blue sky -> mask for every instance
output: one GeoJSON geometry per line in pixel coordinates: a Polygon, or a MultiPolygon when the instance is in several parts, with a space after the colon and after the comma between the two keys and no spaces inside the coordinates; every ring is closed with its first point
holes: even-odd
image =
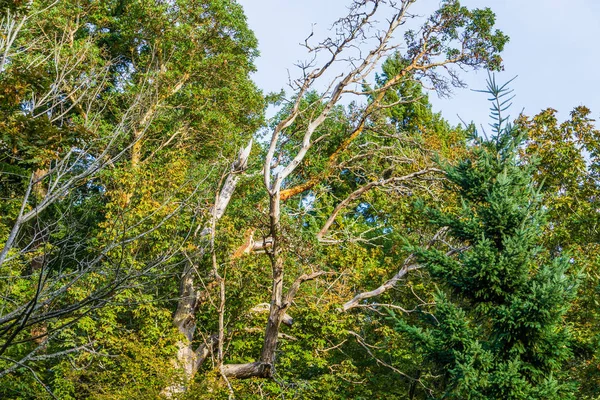
{"type": "MultiPolygon", "coordinates": [[[[511,85],[516,94],[510,114],[515,116],[522,110],[530,116],[548,107],[558,109],[560,119],[568,119],[568,114],[575,106],[585,105],[591,108],[594,119],[600,117],[600,6],[600,0],[462,0],[463,4],[472,8],[490,7],[497,14],[497,26],[512,38],[503,53],[505,71],[497,76],[498,81],[506,81],[518,74],[517,78],[511,85]]],[[[345,13],[348,0],[238,0],[245,10],[250,28],[254,30],[259,42],[260,57],[256,63],[258,71],[253,76],[259,87],[267,92],[280,90],[286,85],[289,70],[292,75],[295,71],[294,63],[306,58],[304,49],[298,45],[310,33],[313,23],[316,34],[325,35],[332,22],[345,13]]],[[[459,122],[457,115],[467,121],[474,121],[479,124],[488,124],[488,106],[485,95],[466,89],[456,89],[451,99],[439,99],[434,93],[430,97],[436,111],[441,111],[446,118],[455,124],[459,122]]],[[[487,76],[485,71],[463,73],[462,77],[471,89],[484,89],[487,76]]],[[[439,0],[418,0],[415,9],[419,13],[425,14],[439,6],[439,0]]]]}

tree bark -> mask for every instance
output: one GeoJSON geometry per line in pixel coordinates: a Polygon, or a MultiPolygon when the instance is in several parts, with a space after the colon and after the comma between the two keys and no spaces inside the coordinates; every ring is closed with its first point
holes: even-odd
{"type": "Polygon", "coordinates": [[[258,362],[243,364],[230,364],[221,366],[221,372],[226,378],[247,379],[253,377],[269,378],[273,375],[271,369],[272,365],[261,361],[256,361],[258,362]]]}
{"type": "Polygon", "coordinates": [[[275,357],[275,353],[277,346],[279,329],[287,308],[283,303],[283,282],[284,274],[283,261],[279,244],[280,218],[280,194],[278,189],[270,197],[270,218],[271,232],[270,236],[273,240],[272,248],[269,254],[271,260],[272,270],[272,289],[269,314],[265,331],[265,336],[260,361],[271,366],[267,372],[270,378],[274,373],[275,357]]]}
{"type": "MultiPolygon", "coordinates": [[[[211,352],[214,345],[217,340],[217,336],[211,336],[209,343],[205,343],[194,350],[192,344],[196,328],[196,322],[195,313],[198,306],[200,295],[196,279],[197,272],[196,267],[188,261],[182,274],[180,282],[180,298],[174,317],[174,323],[184,338],[177,343],[178,349],[177,357],[173,364],[183,373],[183,381],[173,384],[162,391],[163,395],[170,397],[175,394],[185,392],[189,383],[194,377],[197,371],[211,352]]],[[[231,166],[230,170],[219,192],[212,210],[212,217],[210,223],[203,230],[197,229],[196,234],[199,238],[201,251],[200,258],[204,255],[209,243],[208,239],[211,235],[216,223],[223,215],[232,197],[238,182],[240,174],[246,170],[252,144],[251,139],[248,146],[240,151],[236,160],[231,166]]]]}

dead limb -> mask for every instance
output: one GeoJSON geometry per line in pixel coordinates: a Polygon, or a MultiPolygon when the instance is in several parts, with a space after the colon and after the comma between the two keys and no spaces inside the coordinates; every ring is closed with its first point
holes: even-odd
{"type": "Polygon", "coordinates": [[[374,188],[390,185],[403,184],[424,175],[435,172],[442,172],[439,168],[430,167],[404,176],[390,178],[373,181],[352,192],[349,196],[338,204],[334,209],[321,229],[317,234],[317,239],[322,240],[324,235],[326,234],[335,220],[341,210],[357,199],[366,192],[374,188]]]}
{"type": "MultiPolygon", "coordinates": [[[[362,301],[379,296],[380,295],[395,287],[401,279],[402,280],[408,272],[422,268],[420,264],[416,262],[414,254],[410,254],[405,260],[402,267],[393,277],[377,288],[373,290],[357,294],[349,301],[344,304],[342,308],[344,312],[354,308],[360,307],[362,301]]],[[[426,248],[429,248],[439,241],[447,245],[444,241],[444,237],[449,228],[445,227],[441,227],[436,233],[426,246],[426,248]]],[[[445,254],[448,256],[462,252],[470,248],[468,247],[452,248],[445,254]]],[[[427,303],[420,299],[423,304],[427,303]]]]}

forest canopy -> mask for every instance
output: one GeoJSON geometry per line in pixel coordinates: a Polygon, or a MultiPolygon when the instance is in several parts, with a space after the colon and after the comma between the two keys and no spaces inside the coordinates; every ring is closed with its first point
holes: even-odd
{"type": "Polygon", "coordinates": [[[509,117],[512,89],[493,74],[504,69],[502,53],[509,40],[490,8],[468,8],[456,0],[442,0],[431,15],[412,14],[416,0],[350,0],[325,38],[309,33],[302,45],[309,56],[279,93],[263,93],[251,79],[260,46],[236,0],[74,0],[0,0],[0,399],[260,399],[597,399],[600,395],[600,236],[598,232],[600,189],[600,136],[589,109],[579,105],[564,122],[551,107],[536,114],[509,117]],[[431,106],[430,96],[449,96],[464,85],[463,76],[477,70],[488,71],[488,86],[480,100],[490,104],[489,130],[470,124],[453,125],[431,106]]]}

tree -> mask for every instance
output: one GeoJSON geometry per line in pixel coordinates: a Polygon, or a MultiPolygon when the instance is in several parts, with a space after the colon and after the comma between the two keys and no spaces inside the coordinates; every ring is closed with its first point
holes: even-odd
{"type": "Polygon", "coordinates": [[[90,323],[119,294],[121,302],[141,294],[142,288],[180,269],[183,246],[210,209],[205,193],[211,191],[224,167],[262,121],[263,98],[248,77],[253,68],[256,40],[247,28],[240,7],[232,1],[130,2],[17,2],[2,13],[2,67],[0,73],[2,127],[0,163],[3,202],[0,226],[0,268],[7,279],[2,281],[2,312],[0,326],[1,377],[31,367],[84,349],[94,355],[99,340],[82,341],[98,322],[90,323]]]}
{"type": "Polygon", "coordinates": [[[439,284],[434,307],[422,309],[422,323],[412,324],[400,318],[396,327],[415,342],[415,349],[425,361],[429,395],[441,398],[488,398],[521,399],[574,398],[574,385],[568,380],[564,367],[571,358],[571,331],[564,322],[572,300],[577,292],[575,280],[567,274],[572,262],[564,255],[554,256],[546,253],[540,245],[540,237],[546,222],[540,194],[533,181],[535,169],[519,157],[519,148],[527,134],[518,127],[505,123],[503,103],[507,94],[506,85],[499,87],[491,79],[488,89],[494,100],[492,111],[497,118],[492,137],[486,140],[475,137],[470,156],[455,166],[445,166],[450,188],[460,194],[461,206],[452,212],[431,209],[430,217],[433,224],[447,230],[444,241],[451,249],[446,251],[441,248],[414,248],[415,260],[430,272],[439,284]]]}
{"type": "MultiPolygon", "coordinates": [[[[396,50],[398,46],[392,42],[393,35],[410,16],[409,9],[415,1],[405,1],[389,4],[379,1],[355,1],[351,5],[349,14],[335,23],[338,35],[316,44],[306,43],[307,48],[318,64],[308,63],[302,67],[302,77],[291,84],[295,94],[289,101],[289,109],[268,136],[268,144],[263,164],[263,188],[268,198],[268,224],[262,228],[262,240],[256,242],[252,250],[264,252],[268,258],[271,270],[269,312],[259,357],[252,363],[228,364],[219,356],[216,360],[217,367],[225,378],[273,377],[275,373],[276,355],[281,324],[303,283],[334,272],[294,261],[286,256],[287,250],[283,244],[294,239],[286,232],[292,232],[293,220],[282,212],[285,201],[306,194],[337,170],[340,159],[354,142],[370,125],[376,111],[385,108],[384,95],[408,78],[424,84],[430,83],[441,93],[446,93],[452,84],[459,85],[458,75],[451,72],[449,76],[440,73],[440,68],[447,71],[450,66],[497,69],[501,67],[500,53],[507,39],[500,31],[493,31],[494,15],[489,9],[471,11],[454,1],[446,1],[423,25],[418,31],[407,31],[405,35],[407,50],[403,57],[406,64],[383,84],[373,89],[358,89],[378,63],[396,50]],[[352,125],[332,143],[327,141],[327,136],[317,136],[318,130],[328,119],[342,98],[351,95],[365,96],[371,99],[366,105],[357,109],[352,125]],[[346,60],[348,71],[326,84],[329,89],[307,105],[306,96],[316,83],[327,77],[327,72],[332,66],[346,60]],[[306,165],[319,147],[317,143],[331,149],[325,161],[318,169],[318,174],[298,178],[295,173],[306,165]],[[374,44],[368,53],[355,53],[355,43],[367,40],[374,44]],[[373,21],[380,13],[388,13],[387,23],[381,28],[376,28],[373,21]],[[291,277],[285,273],[290,267],[299,272],[291,277]]],[[[189,332],[195,330],[193,307],[188,307],[189,332]]],[[[197,285],[192,278],[189,283],[190,292],[200,296],[200,292],[194,289],[197,285]]],[[[224,326],[220,324],[217,331],[206,337],[219,336],[224,326]]],[[[221,272],[212,274],[220,281],[221,272]]],[[[220,316],[225,311],[218,307],[220,316]]],[[[216,347],[223,345],[217,341],[216,347]]]]}
{"type": "Polygon", "coordinates": [[[591,111],[581,105],[572,111],[568,120],[559,123],[554,109],[547,109],[531,118],[521,116],[518,121],[529,133],[523,156],[537,165],[535,179],[547,211],[548,223],[544,229],[543,244],[550,254],[559,255],[564,254],[572,258],[575,269],[581,272],[582,277],[577,297],[567,319],[573,327],[574,342],[572,346],[574,355],[570,370],[573,377],[580,385],[579,398],[593,398],[599,395],[600,376],[598,372],[598,340],[600,336],[598,329],[600,316],[597,312],[599,275],[598,254],[599,235],[597,230],[598,220],[598,138],[600,134],[590,117],[591,111]]]}

